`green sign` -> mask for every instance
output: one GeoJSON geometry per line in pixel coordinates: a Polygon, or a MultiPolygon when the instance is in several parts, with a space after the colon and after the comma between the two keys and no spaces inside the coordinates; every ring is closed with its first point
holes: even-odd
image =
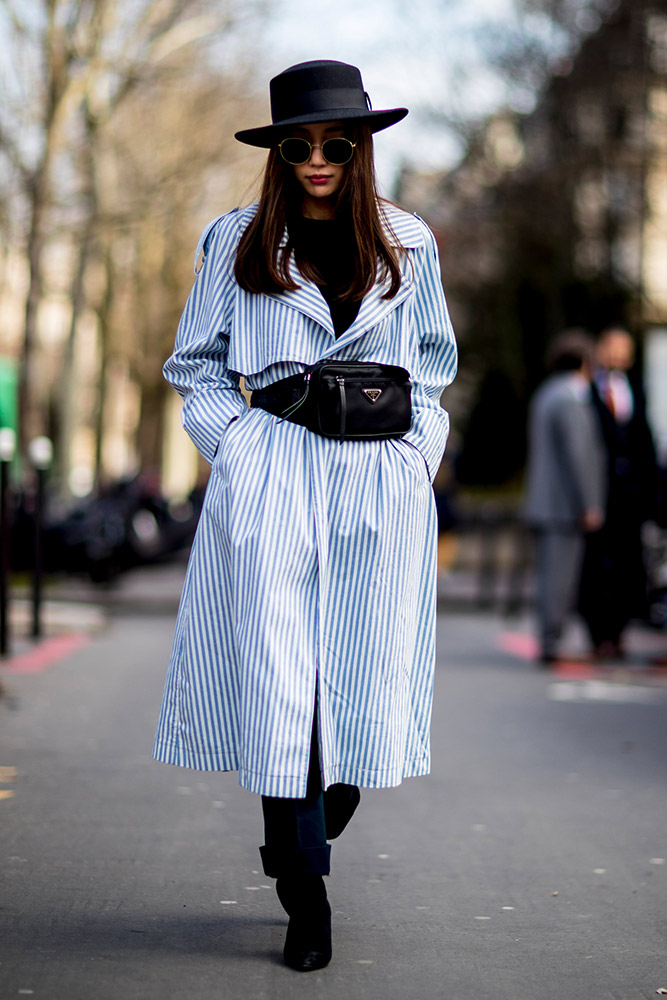
{"type": "Polygon", "coordinates": [[[16,360],[0,357],[0,427],[9,427],[16,432],[18,428],[17,395],[18,376],[16,360]]]}

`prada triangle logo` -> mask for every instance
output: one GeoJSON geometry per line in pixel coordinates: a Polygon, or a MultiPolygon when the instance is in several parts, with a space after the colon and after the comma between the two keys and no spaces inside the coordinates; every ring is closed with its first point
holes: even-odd
{"type": "Polygon", "coordinates": [[[363,388],[362,392],[369,400],[372,403],[376,402],[383,390],[378,388],[363,388]]]}

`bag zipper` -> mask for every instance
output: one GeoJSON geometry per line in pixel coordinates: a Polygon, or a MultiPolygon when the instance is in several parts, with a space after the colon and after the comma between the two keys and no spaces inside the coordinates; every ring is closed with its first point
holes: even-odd
{"type": "Polygon", "coordinates": [[[336,376],[336,382],[338,383],[340,396],[340,418],[339,441],[341,444],[345,438],[346,422],[346,404],[345,381],[344,377],[340,376],[336,376]]]}

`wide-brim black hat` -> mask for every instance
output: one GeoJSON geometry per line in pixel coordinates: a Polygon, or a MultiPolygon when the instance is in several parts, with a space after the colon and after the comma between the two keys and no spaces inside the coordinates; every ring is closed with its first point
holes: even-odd
{"type": "Polygon", "coordinates": [[[272,124],[235,133],[235,138],[244,143],[268,149],[277,143],[290,127],[327,121],[351,121],[369,126],[372,132],[383,130],[403,119],[409,113],[407,108],[373,110],[364,88],[360,72],[355,66],[332,60],[318,60],[298,64],[288,68],[270,81],[270,92],[272,124]]]}

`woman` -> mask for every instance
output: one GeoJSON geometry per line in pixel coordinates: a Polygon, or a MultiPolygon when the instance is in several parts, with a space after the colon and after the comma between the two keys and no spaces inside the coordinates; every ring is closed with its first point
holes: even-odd
{"type": "Polygon", "coordinates": [[[187,573],[156,741],[156,759],[202,770],[239,770],[240,785],[262,795],[265,831],[262,861],[290,918],[284,954],[287,964],[303,972],[319,968],[331,960],[330,910],[322,876],[329,873],[330,841],[344,829],[359,801],[358,786],[387,787],[429,771],[429,727],[434,659],[436,522],[431,484],[444,450],[449,421],[438,400],[455,373],[456,349],[442,291],[435,241],[423,222],[378,198],[373,170],[372,134],[401,120],[406,109],[372,111],[357,68],[336,61],[314,61],[293,66],[271,81],[272,125],[236,133],[241,142],[270,149],[259,203],[217,218],[202,235],[203,262],[180,324],[174,353],[165,366],[166,377],[184,397],[183,425],[213,469],[187,573]],[[239,389],[240,375],[254,395],[249,409],[239,389]]]}

